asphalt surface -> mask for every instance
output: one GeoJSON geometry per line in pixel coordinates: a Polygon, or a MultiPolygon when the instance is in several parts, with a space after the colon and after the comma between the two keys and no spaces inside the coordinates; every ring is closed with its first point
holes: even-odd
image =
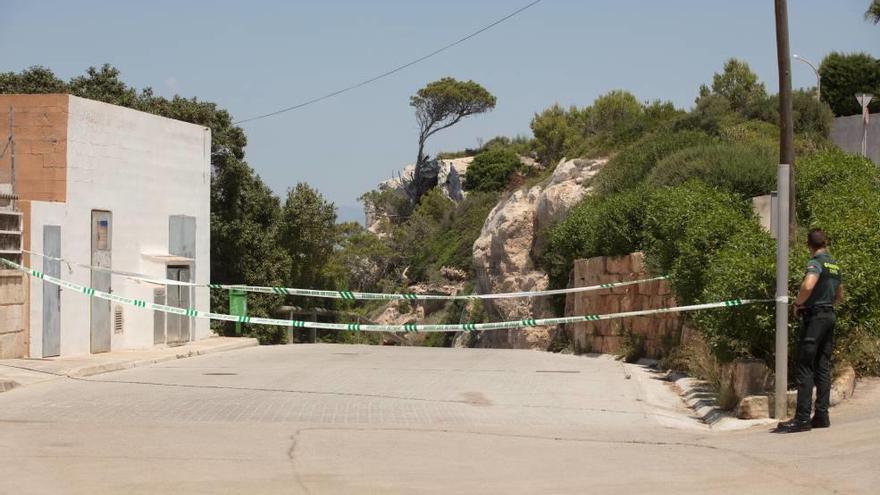
{"type": "Polygon", "coordinates": [[[735,432],[713,432],[695,420],[668,385],[646,369],[603,358],[560,355],[530,351],[315,345],[295,345],[244,349],[78,379],[58,377],[0,394],[0,494],[292,493],[453,493],[558,494],[563,493],[874,494],[880,491],[880,384],[861,382],[854,399],[832,411],[833,428],[792,435],[771,434],[768,425],[735,432]]]}

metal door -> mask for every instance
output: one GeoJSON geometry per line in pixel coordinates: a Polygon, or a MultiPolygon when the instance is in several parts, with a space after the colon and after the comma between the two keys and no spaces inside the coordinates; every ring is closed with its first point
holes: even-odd
{"type": "MultiPolygon", "coordinates": [[[[111,268],[112,229],[112,212],[106,211],[93,210],[91,222],[91,264],[98,267],[111,268]]],[[[90,340],[92,353],[109,352],[111,347],[111,306],[109,301],[92,297],[90,301],[90,340]]],[[[90,287],[100,291],[111,292],[111,277],[109,272],[92,270],[90,287]]]]}
{"type": "MultiPolygon", "coordinates": [[[[54,284],[42,283],[43,304],[42,309],[42,357],[60,356],[60,295],[61,287],[54,284]]],[[[57,278],[61,276],[59,260],[52,259],[48,257],[60,258],[61,254],[60,226],[52,225],[43,225],[43,252],[47,257],[43,257],[43,273],[57,278]]]]}
{"type": "MultiPolygon", "coordinates": [[[[166,329],[166,341],[168,345],[179,345],[190,341],[190,317],[168,313],[166,317],[167,324],[166,329]]],[[[168,285],[166,291],[167,305],[176,307],[187,308],[191,307],[191,287],[178,285],[168,285]]],[[[187,266],[169,266],[167,269],[167,279],[185,282],[190,282],[190,268],[187,266]]]]}

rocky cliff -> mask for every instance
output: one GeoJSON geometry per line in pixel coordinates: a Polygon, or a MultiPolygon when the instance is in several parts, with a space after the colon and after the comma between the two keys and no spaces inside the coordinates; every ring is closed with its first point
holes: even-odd
{"type": "MultiPolygon", "coordinates": [[[[589,192],[591,181],[608,159],[575,159],[560,162],[549,179],[542,184],[518,190],[509,194],[490,213],[473,248],[473,255],[478,293],[545,290],[549,283],[548,276],[535,265],[546,246],[545,232],[589,192]]],[[[535,328],[484,332],[477,344],[482,347],[525,348],[547,350],[557,329],[550,327],[535,328]]],[[[540,318],[555,315],[547,298],[528,299],[502,299],[486,301],[486,308],[493,319],[540,318]]]]}
{"type": "MultiPolygon", "coordinates": [[[[468,167],[473,160],[472,156],[447,160],[434,160],[429,163],[429,174],[436,174],[437,186],[445,196],[455,201],[461,201],[464,197],[463,181],[468,167]]],[[[393,191],[406,198],[405,188],[414,180],[415,165],[408,165],[398,176],[379,183],[377,190],[382,191],[393,191]]],[[[380,233],[382,217],[375,210],[372,205],[365,203],[366,226],[372,233],[380,233]]]]}

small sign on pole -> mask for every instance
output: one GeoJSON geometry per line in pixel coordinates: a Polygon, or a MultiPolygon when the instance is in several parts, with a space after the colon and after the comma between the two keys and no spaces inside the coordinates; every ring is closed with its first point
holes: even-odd
{"type": "Polygon", "coordinates": [[[873,98],[872,94],[861,93],[856,95],[856,98],[862,107],[863,121],[863,138],[861,147],[862,155],[867,157],[867,143],[868,129],[870,118],[869,106],[873,98]]]}

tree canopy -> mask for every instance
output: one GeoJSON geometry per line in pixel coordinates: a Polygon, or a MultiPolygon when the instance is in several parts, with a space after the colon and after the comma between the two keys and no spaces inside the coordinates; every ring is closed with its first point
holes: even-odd
{"type": "Polygon", "coordinates": [[[880,23],[880,0],[873,0],[869,6],[865,14],[865,18],[870,21],[876,24],[880,23]]]}
{"type": "MultiPolygon", "coordinates": [[[[863,111],[855,96],[856,93],[867,93],[880,94],[880,61],[866,53],[845,54],[833,51],[822,60],[819,70],[822,84],[822,99],[830,105],[835,115],[842,116],[859,114],[863,111]]],[[[870,107],[872,112],[880,111],[880,101],[875,100],[870,107]]]]}
{"type": "Polygon", "coordinates": [[[496,97],[475,81],[459,81],[451,77],[445,77],[426,85],[410,98],[410,105],[415,108],[416,118],[419,125],[419,136],[415,175],[410,194],[413,203],[417,203],[423,194],[434,185],[425,177],[424,168],[428,159],[424,154],[424,146],[428,138],[440,131],[454,125],[468,116],[489,111],[495,107],[496,97]]]}
{"type": "Polygon", "coordinates": [[[725,64],[722,72],[713,74],[711,89],[703,84],[700,89],[700,99],[712,95],[717,95],[726,99],[732,111],[743,113],[747,112],[753,106],[760,103],[767,95],[764,84],[759,81],[757,75],[752,71],[747,63],[732,57],[725,64]]]}

